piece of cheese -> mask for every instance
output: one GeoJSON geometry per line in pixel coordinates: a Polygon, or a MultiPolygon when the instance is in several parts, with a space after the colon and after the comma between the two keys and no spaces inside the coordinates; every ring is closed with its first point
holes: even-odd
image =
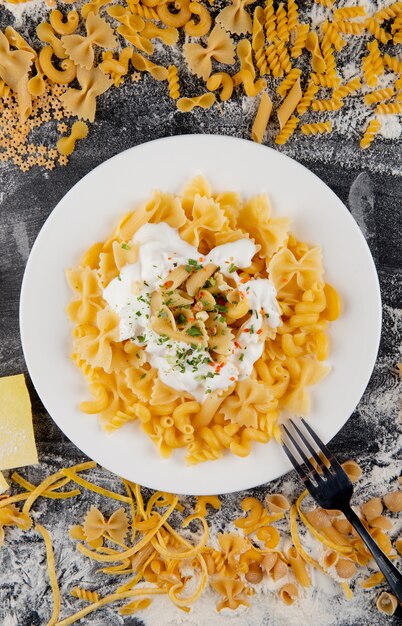
{"type": "Polygon", "coordinates": [[[38,463],[38,459],[34,436],[30,398],[23,374],[0,378],[0,470],[9,469],[38,463]]]}
{"type": "Polygon", "coordinates": [[[0,473],[0,495],[9,489],[9,486],[6,480],[1,472],[0,473]]]}

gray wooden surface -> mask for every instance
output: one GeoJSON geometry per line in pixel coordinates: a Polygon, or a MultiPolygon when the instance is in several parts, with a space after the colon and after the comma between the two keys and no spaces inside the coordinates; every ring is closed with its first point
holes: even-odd
{"type": "MultiPolygon", "coordinates": [[[[354,457],[362,466],[366,477],[357,488],[355,502],[385,493],[389,485],[396,487],[396,478],[400,470],[400,435],[398,378],[393,368],[400,359],[400,336],[401,268],[400,227],[402,190],[400,145],[395,141],[379,140],[367,153],[360,150],[356,134],[352,128],[349,135],[335,133],[329,137],[317,138],[296,137],[281,149],[316,173],[348,206],[367,239],[379,273],[383,303],[383,327],[381,345],[375,369],[369,385],[353,416],[332,442],[331,447],[341,460],[354,457]]],[[[18,311],[21,280],[30,249],[41,227],[60,198],[84,175],[98,164],[124,149],[160,137],[177,134],[209,132],[249,138],[253,109],[239,97],[223,109],[223,116],[217,109],[185,115],[176,110],[163,85],[146,76],[138,86],[129,82],[118,91],[111,91],[101,99],[96,122],[91,128],[89,137],[80,144],[67,167],[59,167],[49,173],[36,168],[25,174],[10,164],[0,165],[0,375],[26,372],[19,334],[18,311]]],[[[0,551],[0,624],[7,626],[43,626],[51,610],[51,595],[44,567],[44,551],[39,549],[39,536],[32,531],[23,534],[13,530],[7,532],[6,544],[0,551]]],[[[75,583],[97,589],[97,575],[75,557],[74,544],[61,531],[79,520],[90,504],[100,502],[95,495],[87,493],[68,506],[56,501],[40,502],[37,516],[56,536],[57,565],[64,595],[75,583]]],[[[44,409],[27,375],[33,406],[35,432],[41,465],[23,470],[22,474],[37,482],[55,469],[83,460],[83,454],[63,435],[44,409]]],[[[375,593],[362,592],[356,585],[355,599],[348,603],[340,594],[335,605],[336,609],[320,626],[364,626],[397,623],[398,618],[389,619],[379,616],[374,605],[375,593]]],[[[85,619],[84,624],[136,624],[135,618],[118,616],[113,608],[107,608],[85,619]]],[[[223,509],[216,521],[221,528],[239,512],[238,505],[245,492],[223,497],[223,509]]],[[[272,489],[285,486],[294,496],[301,491],[294,475],[275,482],[272,489]]],[[[118,487],[117,479],[100,470],[95,475],[104,485],[118,487]]],[[[262,623],[271,626],[292,623],[271,618],[269,604],[262,623]]],[[[67,598],[63,600],[63,616],[70,614],[78,604],[67,598]]],[[[13,21],[0,6],[0,28],[13,21]]],[[[267,489],[262,487],[248,492],[261,497],[267,489]]],[[[313,614],[310,620],[301,616],[299,624],[315,623],[313,614]]],[[[265,143],[274,145],[271,131],[265,143]]],[[[157,626],[165,623],[162,614],[160,620],[150,625],[157,626]]],[[[222,623],[230,623],[229,618],[222,618],[222,623]]]]}

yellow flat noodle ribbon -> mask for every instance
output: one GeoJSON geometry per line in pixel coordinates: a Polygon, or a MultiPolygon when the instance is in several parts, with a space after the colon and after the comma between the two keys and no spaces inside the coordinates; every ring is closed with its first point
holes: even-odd
{"type": "Polygon", "coordinates": [[[115,555],[102,555],[88,548],[82,544],[78,544],[77,549],[83,554],[100,562],[115,562],[120,561],[126,558],[129,558],[135,554],[151,540],[171,514],[177,501],[177,495],[172,504],[161,518],[156,526],[136,544],[131,548],[123,552],[120,552],[115,555]]]}
{"type": "Polygon", "coordinates": [[[133,489],[135,498],[136,498],[137,506],[140,513],[144,518],[147,518],[148,516],[145,510],[144,505],[141,489],[140,485],[132,483],[130,483],[130,484],[133,489]]]}
{"type": "MultiPolygon", "coordinates": [[[[38,497],[42,495],[46,490],[47,492],[48,487],[60,479],[64,477],[64,469],[53,474],[48,477],[41,483],[31,492],[24,505],[22,513],[29,514],[30,509],[38,497]]],[[[75,472],[82,471],[96,467],[96,463],[93,461],[89,461],[69,468],[75,472]]]]}
{"type": "MultiPolygon", "coordinates": [[[[127,494],[130,499],[131,522],[133,524],[134,521],[136,516],[135,507],[135,497],[132,491],[132,490],[131,486],[129,482],[123,478],[121,478],[122,481],[125,487],[127,494]]],[[[133,543],[136,535],[136,530],[132,525],[131,538],[132,543],[133,543]]]]}
{"type": "MultiPolygon", "coordinates": [[[[152,544],[156,550],[166,558],[175,559],[181,559],[193,557],[204,549],[208,538],[209,532],[208,526],[206,520],[202,517],[198,517],[204,529],[204,531],[200,541],[197,545],[192,547],[190,550],[181,552],[169,551],[166,547],[165,542],[159,532],[157,537],[161,543],[159,545],[155,539],[152,540],[152,544]]],[[[185,528],[189,525],[184,521],[181,527],[185,528]]]]}
{"type": "MultiPolygon", "coordinates": [[[[42,497],[53,499],[63,499],[75,496],[82,493],[77,489],[67,492],[55,492],[56,490],[64,486],[71,481],[67,477],[60,480],[56,485],[55,483],[52,487],[55,491],[48,490],[42,494],[42,497]]],[[[11,477],[11,478],[15,483],[31,492],[37,487],[25,479],[20,475],[16,472],[14,472],[11,477]]]]}
{"type": "Polygon", "coordinates": [[[126,503],[130,503],[130,497],[122,495],[99,486],[86,480],[81,477],[76,475],[75,470],[71,468],[61,470],[62,474],[66,476],[71,480],[75,482],[83,487],[96,493],[100,495],[126,503]]]}
{"type": "Polygon", "coordinates": [[[61,606],[60,591],[56,575],[54,554],[52,540],[50,535],[46,528],[41,525],[36,525],[36,529],[42,536],[44,540],[46,549],[48,573],[53,596],[53,609],[52,614],[47,626],[54,626],[58,620],[61,606]]]}
{"type": "Polygon", "coordinates": [[[328,547],[338,552],[345,554],[353,554],[353,548],[350,546],[344,546],[335,543],[328,539],[316,530],[312,524],[309,521],[301,510],[301,503],[307,494],[307,491],[304,491],[299,497],[296,502],[296,507],[301,520],[315,538],[328,547]]]}
{"type": "Polygon", "coordinates": [[[135,597],[137,596],[160,595],[166,594],[166,590],[158,588],[147,588],[142,588],[120,593],[113,593],[102,598],[97,602],[90,604],[69,617],[57,622],[56,626],[69,626],[94,611],[106,605],[119,600],[135,597]]]}

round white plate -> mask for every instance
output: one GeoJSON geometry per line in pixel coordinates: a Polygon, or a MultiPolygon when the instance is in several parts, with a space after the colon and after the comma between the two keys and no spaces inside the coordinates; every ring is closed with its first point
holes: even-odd
{"type": "Polygon", "coordinates": [[[69,357],[71,350],[71,327],[64,310],[71,297],[64,275],[65,268],[75,266],[86,249],[94,242],[105,239],[125,212],[132,210],[156,188],[168,192],[179,192],[187,181],[200,172],[205,175],[215,190],[235,190],[246,196],[267,192],[270,197],[274,214],[292,218],[291,230],[301,239],[322,246],[327,280],[339,290],[343,303],[343,314],[331,327],[331,372],[324,381],[312,388],[312,410],[310,422],[325,442],[329,441],[346,422],[362,396],[372,371],[378,350],[381,324],[381,304],[378,280],[374,264],[364,237],[347,209],[333,192],[317,177],[295,161],[271,149],[244,140],[214,135],[187,135],[167,138],[140,145],[115,156],[89,173],[70,190],[54,209],[41,230],[32,249],[23,280],[20,309],[20,323],[23,348],[30,376],[45,407],[61,429],[83,452],[112,472],[151,488],[184,494],[215,494],[245,489],[273,480],[290,470],[290,465],[278,443],[254,444],[250,457],[240,458],[228,453],[221,460],[186,467],[180,454],[163,460],[148,437],[134,422],[111,434],[103,432],[96,416],[82,414],[78,408],[79,402],[90,397],[84,379],[69,357]]]}

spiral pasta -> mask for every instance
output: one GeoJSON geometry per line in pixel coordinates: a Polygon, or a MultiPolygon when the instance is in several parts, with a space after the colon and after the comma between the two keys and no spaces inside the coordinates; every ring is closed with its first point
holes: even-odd
{"type": "Polygon", "coordinates": [[[380,10],[375,13],[373,17],[376,21],[380,23],[386,20],[396,17],[402,13],[402,2],[399,0],[388,7],[380,10]]]}
{"type": "Polygon", "coordinates": [[[306,42],[307,36],[309,32],[309,24],[300,23],[297,29],[297,33],[296,38],[291,50],[291,54],[292,58],[298,58],[301,54],[306,42]]]}
{"type": "Polygon", "coordinates": [[[286,123],[282,129],[279,133],[275,138],[275,143],[279,145],[285,144],[289,139],[297,127],[299,120],[296,116],[292,116],[286,123]]]}
{"type": "Polygon", "coordinates": [[[79,599],[84,600],[90,603],[98,602],[100,598],[99,594],[95,591],[92,591],[78,587],[74,587],[71,592],[71,595],[79,599]]]}
{"type": "Polygon", "coordinates": [[[366,57],[363,58],[363,71],[365,80],[367,84],[371,87],[377,85],[378,81],[378,77],[383,73],[384,67],[384,63],[379,50],[378,43],[375,39],[374,41],[368,43],[367,46],[369,53],[366,57]]]}
{"type": "Polygon", "coordinates": [[[374,140],[376,135],[380,129],[381,125],[379,121],[373,118],[369,123],[367,128],[360,142],[361,148],[365,149],[369,147],[374,140]]]}
{"type": "Polygon", "coordinates": [[[301,75],[301,70],[297,68],[293,68],[287,75],[285,78],[277,88],[277,93],[282,96],[285,96],[286,94],[292,87],[296,81],[301,75]]]}
{"type": "Polygon", "coordinates": [[[364,96],[364,102],[368,105],[375,104],[391,98],[395,95],[394,87],[387,87],[389,88],[382,89],[369,93],[364,96]]]}
{"type": "Polygon", "coordinates": [[[177,100],[180,96],[180,88],[179,84],[178,71],[176,65],[171,65],[168,67],[167,80],[168,80],[169,92],[170,97],[174,100],[177,100]]]}
{"type": "Polygon", "coordinates": [[[265,24],[266,38],[268,43],[273,43],[276,37],[276,16],[275,11],[273,5],[273,0],[267,0],[265,6],[265,18],[266,16],[265,24]]]}
{"type": "Polygon", "coordinates": [[[398,115],[402,113],[402,101],[398,102],[397,102],[385,104],[378,104],[376,108],[376,113],[379,114],[394,114],[398,115]]]}
{"type": "Polygon", "coordinates": [[[336,9],[333,13],[334,20],[343,20],[352,18],[360,16],[365,16],[366,14],[365,10],[363,6],[355,6],[351,7],[344,7],[336,9]]]}
{"type": "Polygon", "coordinates": [[[363,86],[359,77],[355,77],[346,83],[340,86],[334,90],[333,95],[333,99],[342,99],[360,89],[363,86]]]}
{"type": "Polygon", "coordinates": [[[337,76],[332,77],[325,74],[318,74],[312,73],[310,76],[311,81],[316,85],[321,87],[332,88],[337,88],[342,80],[337,76]]]}
{"type": "Polygon", "coordinates": [[[378,40],[382,43],[385,44],[392,39],[392,36],[383,29],[377,21],[373,18],[370,18],[366,21],[365,26],[370,33],[378,40]]]}
{"type": "Polygon", "coordinates": [[[276,33],[279,40],[286,42],[290,39],[289,38],[288,19],[286,10],[283,4],[284,3],[280,3],[276,12],[276,33]]]}
{"type": "Polygon", "coordinates": [[[301,115],[306,112],[311,105],[317,92],[319,88],[313,81],[309,81],[308,85],[297,107],[297,112],[301,115]]]}
{"type": "Polygon", "coordinates": [[[305,124],[301,126],[301,132],[306,135],[311,135],[328,133],[332,132],[332,124],[330,120],[325,122],[321,122],[315,123],[305,124]]]}
{"type": "Polygon", "coordinates": [[[287,13],[288,23],[288,29],[290,33],[297,30],[298,22],[298,7],[295,0],[288,0],[287,10],[288,14],[287,13]]]}
{"type": "Polygon", "coordinates": [[[344,34],[351,34],[358,35],[362,33],[364,29],[364,23],[351,22],[342,20],[334,22],[334,27],[340,32],[344,34]]]}

